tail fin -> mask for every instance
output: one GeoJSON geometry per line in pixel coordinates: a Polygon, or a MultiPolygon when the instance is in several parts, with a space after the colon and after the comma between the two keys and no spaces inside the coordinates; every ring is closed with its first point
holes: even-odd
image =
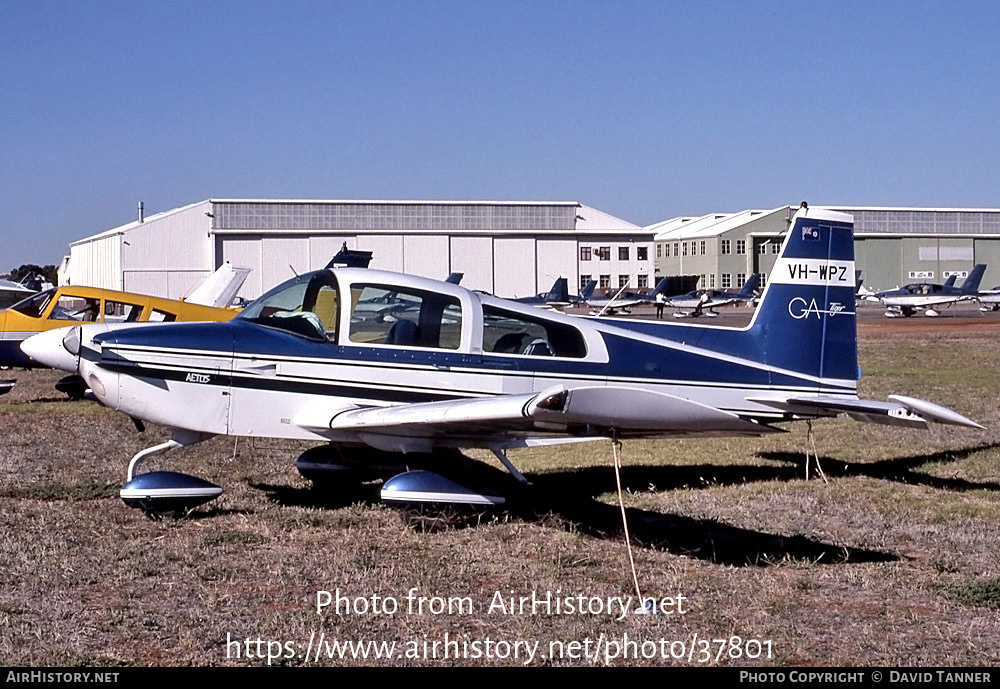
{"type": "Polygon", "coordinates": [[[760,278],[759,274],[753,273],[749,278],[737,294],[737,296],[740,300],[747,301],[753,299],[760,282],[760,278]]]}
{"type": "Polygon", "coordinates": [[[842,381],[856,381],[858,377],[854,258],[853,219],[847,214],[803,207],[795,215],[785,238],[780,255],[773,267],[750,330],[763,364],[823,379],[842,381]]]}
{"type": "Polygon", "coordinates": [[[453,272],[448,275],[445,282],[458,285],[464,277],[464,272],[453,272]]]}
{"type": "Polygon", "coordinates": [[[977,295],[979,290],[980,285],[987,267],[986,264],[977,264],[964,280],[960,289],[964,294],[973,295],[977,295]]]}
{"type": "Polygon", "coordinates": [[[191,303],[223,308],[229,305],[243,284],[250,271],[248,268],[235,268],[227,261],[187,296],[186,301],[191,303]]]}
{"type": "Polygon", "coordinates": [[[551,288],[545,297],[546,301],[555,302],[569,302],[568,281],[564,276],[556,279],[551,288]]]}
{"type": "Polygon", "coordinates": [[[667,286],[669,281],[667,277],[663,277],[657,284],[652,292],[650,293],[649,298],[654,298],[665,290],[667,286]]]}
{"type": "Polygon", "coordinates": [[[943,284],[943,287],[948,288],[954,287],[957,278],[957,274],[951,274],[946,280],[943,284]]]}
{"type": "Polygon", "coordinates": [[[585,301],[591,298],[597,285],[597,280],[589,280],[581,291],[579,295],[580,299],[585,301]]]}

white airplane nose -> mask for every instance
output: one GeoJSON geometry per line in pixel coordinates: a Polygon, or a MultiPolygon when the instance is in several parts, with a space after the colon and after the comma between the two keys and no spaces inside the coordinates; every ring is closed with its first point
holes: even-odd
{"type": "Polygon", "coordinates": [[[20,346],[22,351],[32,359],[42,365],[72,373],[77,373],[78,357],[67,348],[73,346],[71,339],[77,338],[76,351],[79,352],[79,340],[80,334],[78,326],[45,331],[32,336],[23,341],[20,346]]]}

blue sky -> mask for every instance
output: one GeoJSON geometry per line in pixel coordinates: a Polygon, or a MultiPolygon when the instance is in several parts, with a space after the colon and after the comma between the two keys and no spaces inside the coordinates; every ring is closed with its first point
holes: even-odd
{"type": "Polygon", "coordinates": [[[0,273],[23,263],[57,263],[69,242],[132,220],[141,199],[149,214],[208,198],[576,200],[641,225],[682,215],[796,203],[1000,207],[998,120],[1000,93],[1000,2],[391,2],[63,2],[0,0],[0,230],[5,246],[0,273]]]}

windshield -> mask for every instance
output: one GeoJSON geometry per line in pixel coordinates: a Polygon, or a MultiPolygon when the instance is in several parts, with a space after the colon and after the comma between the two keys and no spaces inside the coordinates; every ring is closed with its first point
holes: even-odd
{"type": "Polygon", "coordinates": [[[297,276],[279,285],[252,302],[238,315],[236,319],[286,331],[311,339],[336,341],[338,298],[336,284],[332,273],[326,269],[297,276]]]}
{"type": "Polygon", "coordinates": [[[33,318],[39,318],[55,293],[57,289],[53,288],[33,295],[14,304],[10,308],[33,318]]]}

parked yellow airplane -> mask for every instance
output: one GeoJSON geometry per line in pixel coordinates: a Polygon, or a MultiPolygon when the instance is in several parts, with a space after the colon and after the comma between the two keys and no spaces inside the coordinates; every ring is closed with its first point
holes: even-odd
{"type": "MultiPolygon", "coordinates": [[[[84,286],[65,286],[36,293],[4,310],[0,310],[0,366],[21,367],[43,367],[20,350],[20,342],[37,333],[70,325],[76,322],[119,323],[152,322],[229,321],[238,311],[222,307],[231,301],[246,277],[248,269],[233,268],[227,263],[219,269],[183,301],[84,286]]],[[[76,391],[56,386],[74,396],[76,391]]]]}

